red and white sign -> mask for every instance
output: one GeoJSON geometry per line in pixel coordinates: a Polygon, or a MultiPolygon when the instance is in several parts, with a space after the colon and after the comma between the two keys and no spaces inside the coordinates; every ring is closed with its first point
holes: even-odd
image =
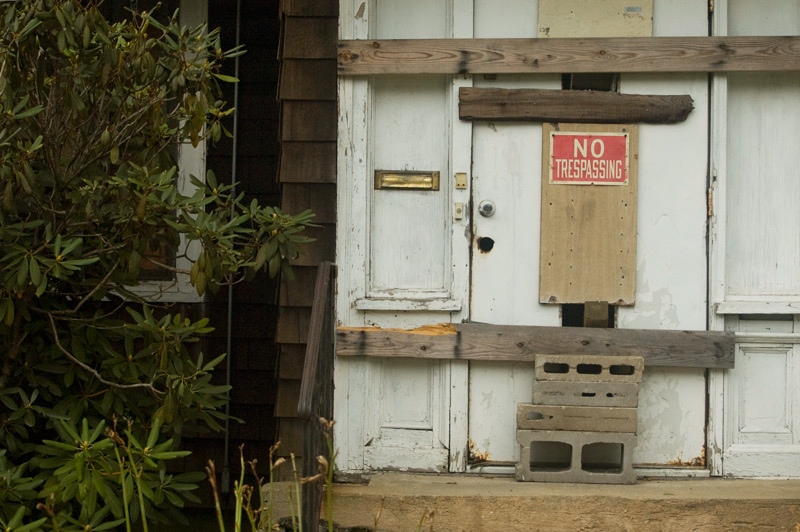
{"type": "Polygon", "coordinates": [[[550,183],[560,184],[628,185],[628,161],[629,145],[627,133],[596,133],[564,132],[552,131],[550,142],[550,183]]]}

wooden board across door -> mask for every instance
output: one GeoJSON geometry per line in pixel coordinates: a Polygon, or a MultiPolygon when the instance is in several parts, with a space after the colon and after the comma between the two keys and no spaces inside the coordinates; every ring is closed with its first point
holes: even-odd
{"type": "Polygon", "coordinates": [[[635,302],[638,134],[638,125],[586,124],[544,124],[543,129],[541,234],[539,303],[562,304],[604,300],[610,304],[630,306],[635,302]],[[552,131],[588,133],[627,133],[629,141],[628,164],[628,182],[624,185],[550,184],[551,157],[550,140],[552,131]]]}

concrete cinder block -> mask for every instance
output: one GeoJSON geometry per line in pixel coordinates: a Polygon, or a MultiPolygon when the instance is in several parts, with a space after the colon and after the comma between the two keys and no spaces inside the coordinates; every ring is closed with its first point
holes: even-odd
{"type": "Polygon", "coordinates": [[[636,408],[638,404],[638,383],[612,382],[575,382],[553,381],[534,381],[533,386],[532,403],[542,405],[590,406],[601,407],[617,407],[636,408]]]}
{"type": "Polygon", "coordinates": [[[637,383],[641,381],[644,364],[642,357],[622,356],[561,355],[535,355],[535,378],[539,381],[619,382],[637,383]]]}
{"type": "Polygon", "coordinates": [[[636,441],[636,434],[624,433],[527,430],[517,430],[517,442],[521,445],[520,460],[516,465],[515,474],[517,480],[532,482],[559,482],[619,484],[635,484],[636,474],[632,464],[632,456],[636,441]],[[532,461],[532,446],[539,443],[556,444],[569,447],[569,462],[547,460],[547,456],[542,457],[538,450],[532,461]],[[613,460],[607,463],[592,463],[593,451],[598,450],[598,446],[608,447],[614,455],[613,460]]]}
{"type": "Polygon", "coordinates": [[[531,404],[517,404],[517,428],[525,430],[589,431],[596,432],[635,433],[637,428],[637,410],[633,408],[569,406],[538,405],[531,404]]]}

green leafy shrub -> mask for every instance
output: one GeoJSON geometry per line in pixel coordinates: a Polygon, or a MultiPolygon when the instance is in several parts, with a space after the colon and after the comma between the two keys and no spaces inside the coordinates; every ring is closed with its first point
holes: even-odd
{"type": "Polygon", "coordinates": [[[232,81],[219,73],[220,62],[242,50],[221,51],[217,32],[179,26],[174,14],[166,24],[147,14],[133,14],[127,22],[108,23],[93,0],[24,0],[0,4],[3,23],[0,39],[0,354],[0,528],[17,531],[41,529],[108,530],[145,512],[149,516],[180,507],[199,477],[195,474],[170,476],[164,462],[184,455],[174,449],[185,427],[219,430],[227,387],[212,384],[212,371],[224,356],[208,360],[188,347],[210,329],[206,319],[193,321],[165,305],[146,302],[138,288],[144,266],[188,277],[199,295],[251,277],[260,270],[291,275],[288,262],[308,239],[300,234],[313,214],[291,216],[236,195],[209,172],[203,180],[192,176],[192,188],[181,182],[170,148],[180,142],[200,143],[227,133],[220,120],[232,112],[220,98],[219,82],[232,81]],[[191,259],[189,271],[180,272],[168,255],[191,259]]]}

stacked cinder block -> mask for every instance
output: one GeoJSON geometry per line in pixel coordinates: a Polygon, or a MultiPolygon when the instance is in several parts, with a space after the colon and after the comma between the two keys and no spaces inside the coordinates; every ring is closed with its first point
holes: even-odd
{"type": "Polygon", "coordinates": [[[635,482],[636,476],[632,466],[632,453],[636,444],[638,389],[644,366],[642,357],[605,356],[537,355],[535,362],[535,378],[532,404],[519,404],[517,410],[517,441],[521,446],[520,460],[516,467],[516,479],[523,481],[631,484],[635,482]]]}

